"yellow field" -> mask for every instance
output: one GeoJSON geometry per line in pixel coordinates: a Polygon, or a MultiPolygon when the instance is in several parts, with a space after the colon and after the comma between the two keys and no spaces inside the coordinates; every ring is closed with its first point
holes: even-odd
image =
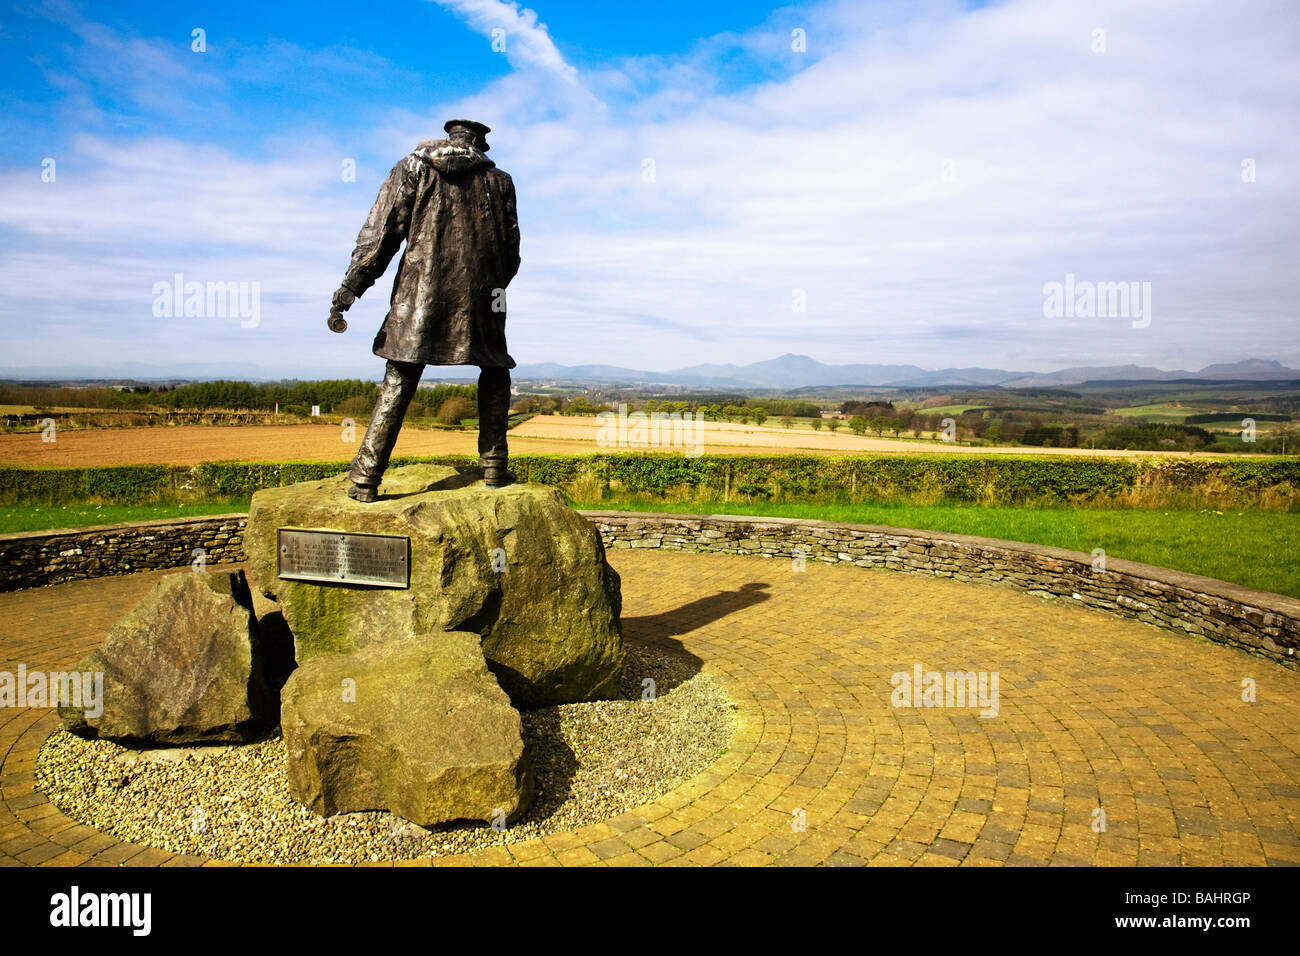
{"type": "MultiPolygon", "coordinates": [[[[741,454],[759,452],[806,452],[828,454],[949,454],[953,453],[1046,454],[1121,457],[1143,457],[1155,455],[1178,455],[1182,453],[1009,446],[971,446],[929,441],[858,436],[844,426],[836,432],[786,429],[777,424],[760,426],[730,423],[704,422],[699,424],[699,438],[705,452],[712,454],[741,454]]],[[[512,448],[516,436],[568,443],[570,451],[577,453],[588,451],[680,450],[680,446],[638,447],[599,447],[597,441],[603,424],[594,417],[537,416],[510,432],[512,448]]]]}
{"type": "MultiPolygon", "coordinates": [[[[349,461],[355,453],[365,428],[358,426],[352,442],[343,442],[341,426],[333,424],[213,426],[195,425],[64,430],[53,443],[43,442],[39,431],[0,435],[0,464],[21,465],[79,466],[126,464],[196,464],[207,461],[287,461],[302,460],[349,461]]],[[[970,447],[934,442],[856,436],[846,428],[835,433],[705,421],[690,449],[712,454],[737,454],[761,452],[801,452],[814,454],[991,453],[1136,457],[1178,454],[1111,450],[970,447]]],[[[588,453],[642,450],[682,451],[682,445],[622,446],[597,443],[601,423],[594,417],[536,416],[510,432],[511,453],[588,453]]],[[[476,433],[410,429],[403,430],[394,455],[477,454],[476,433]]]]}

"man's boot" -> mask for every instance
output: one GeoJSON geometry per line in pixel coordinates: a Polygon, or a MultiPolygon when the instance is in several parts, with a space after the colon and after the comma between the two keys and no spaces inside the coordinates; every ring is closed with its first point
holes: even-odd
{"type": "Polygon", "coordinates": [[[484,479],[486,486],[494,488],[503,487],[517,482],[517,476],[510,468],[503,466],[486,466],[484,470],[484,479]]]}
{"type": "Polygon", "coordinates": [[[348,489],[347,496],[359,502],[370,503],[376,501],[378,496],[377,491],[377,486],[355,483],[348,489]]]}
{"type": "Polygon", "coordinates": [[[508,461],[507,431],[510,400],[510,377],[508,368],[481,368],[478,385],[479,437],[478,443],[480,463],[484,470],[484,482],[489,487],[503,487],[517,481],[517,476],[507,467],[508,461]]]}

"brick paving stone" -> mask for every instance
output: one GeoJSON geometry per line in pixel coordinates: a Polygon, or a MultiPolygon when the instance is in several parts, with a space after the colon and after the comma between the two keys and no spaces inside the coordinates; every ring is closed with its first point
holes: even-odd
{"type": "Polygon", "coordinates": [[[153,847],[146,847],[138,854],[132,856],[125,861],[124,865],[132,867],[151,867],[164,865],[173,861],[178,855],[153,847]]]}
{"type": "Polygon", "coordinates": [[[59,844],[44,841],[34,846],[17,854],[16,858],[25,865],[33,866],[41,864],[68,851],[59,844]]]}
{"type": "Polygon", "coordinates": [[[589,849],[601,859],[606,860],[633,852],[632,848],[618,837],[613,837],[591,844],[589,849]]]}
{"type": "MultiPolygon", "coordinates": [[[[1231,865],[1300,865],[1300,673],[1236,650],[1029,594],[940,578],[812,563],[800,574],[788,564],[745,557],[618,549],[609,556],[623,580],[625,637],[695,654],[738,704],[732,747],[707,770],[649,804],[575,831],[416,864],[587,865],[1231,865]],[[894,675],[911,675],[918,664],[923,671],[997,673],[1001,684],[996,718],[958,707],[893,707],[894,675]],[[1270,688],[1255,704],[1240,701],[1241,680],[1248,676],[1270,688]],[[1093,812],[1106,810],[1106,832],[1093,832],[1093,812]],[[800,810],[806,830],[791,828],[800,810]]],[[[0,710],[0,865],[174,866],[216,863],[121,842],[67,819],[33,786],[38,748],[59,723],[49,710],[0,710]]],[[[100,642],[108,627],[167,572],[152,572],[0,594],[0,651],[35,670],[65,668],[100,642]]]]}
{"type": "Polygon", "coordinates": [[[91,865],[116,866],[125,865],[129,860],[140,855],[146,848],[136,844],[120,842],[115,843],[91,857],[91,865]]]}
{"type": "Polygon", "coordinates": [[[654,864],[639,854],[634,852],[629,852],[605,861],[612,866],[650,866],[654,864]]]}
{"type": "Polygon", "coordinates": [[[654,863],[663,863],[683,854],[681,849],[662,840],[660,840],[640,848],[637,852],[644,857],[654,863]]]}

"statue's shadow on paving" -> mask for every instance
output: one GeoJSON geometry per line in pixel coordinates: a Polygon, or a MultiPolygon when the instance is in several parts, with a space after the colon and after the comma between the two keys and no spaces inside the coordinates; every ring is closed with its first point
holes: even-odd
{"type": "Polygon", "coordinates": [[[694,600],[675,609],[657,614],[622,618],[624,640],[655,643],[662,647],[675,649],[686,655],[693,657],[675,637],[715,622],[729,615],[770,599],[771,595],[764,591],[771,586],[763,582],[749,582],[734,590],[724,591],[694,600]]]}
{"type": "Polygon", "coordinates": [[[698,674],[704,662],[688,650],[678,637],[769,599],[771,595],[764,591],[771,585],[761,582],[749,582],[734,590],[721,591],[689,602],[675,609],[656,614],[622,618],[622,628],[629,659],[624,672],[624,691],[630,696],[640,695],[639,673],[654,671],[657,693],[666,693],[698,674]],[[653,654],[656,662],[638,669],[640,659],[653,654]]]}

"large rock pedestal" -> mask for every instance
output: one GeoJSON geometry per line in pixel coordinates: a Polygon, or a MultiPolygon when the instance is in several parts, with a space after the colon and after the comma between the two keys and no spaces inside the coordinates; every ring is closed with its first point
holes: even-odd
{"type": "Polygon", "coordinates": [[[296,799],[320,814],[386,809],[423,827],[460,819],[509,822],[527,808],[532,792],[532,774],[523,743],[521,719],[487,668],[477,634],[454,631],[371,645],[354,653],[316,657],[297,669],[282,693],[282,729],[288,755],[290,791],[296,799]]]}
{"type": "Polygon", "coordinates": [[[259,491],[253,497],[244,543],[255,585],[278,602],[293,636],[300,666],[327,655],[351,654],[379,644],[453,631],[478,633],[488,665],[516,706],[531,707],[617,697],[624,654],[620,625],[621,596],[618,576],[608,564],[598,532],[550,487],[523,484],[490,490],[473,474],[442,466],[418,465],[389,470],[378,502],[358,503],[346,497],[346,476],[259,491]],[[279,579],[276,534],[281,527],[405,536],[410,538],[410,588],[400,589],[279,579]]]}

